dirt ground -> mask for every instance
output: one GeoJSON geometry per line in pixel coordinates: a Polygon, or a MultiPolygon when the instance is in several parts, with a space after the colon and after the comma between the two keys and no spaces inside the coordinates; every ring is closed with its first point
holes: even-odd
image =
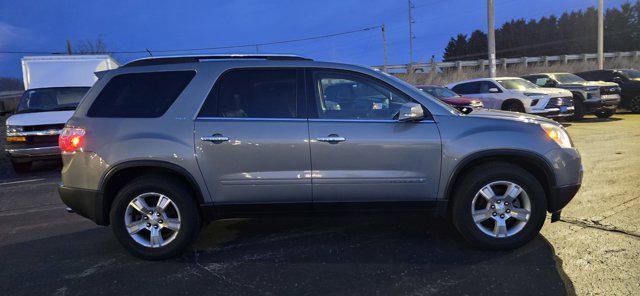
{"type": "Polygon", "coordinates": [[[612,119],[604,120],[589,118],[579,123],[569,123],[567,128],[582,156],[585,173],[582,187],[576,197],[563,211],[562,222],[546,224],[541,232],[554,248],[558,261],[578,295],[640,295],[640,114],[616,114],[612,119]]]}

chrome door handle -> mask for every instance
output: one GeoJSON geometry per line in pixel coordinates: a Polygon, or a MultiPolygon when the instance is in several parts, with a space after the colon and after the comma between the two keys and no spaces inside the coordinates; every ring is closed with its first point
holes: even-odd
{"type": "Polygon", "coordinates": [[[229,138],[225,136],[219,135],[216,134],[216,135],[204,137],[200,137],[201,141],[222,142],[229,141],[229,138]]]}
{"type": "Polygon", "coordinates": [[[319,141],[333,143],[346,141],[346,139],[347,138],[338,136],[330,135],[331,136],[323,137],[317,137],[318,142],[319,141]]]}

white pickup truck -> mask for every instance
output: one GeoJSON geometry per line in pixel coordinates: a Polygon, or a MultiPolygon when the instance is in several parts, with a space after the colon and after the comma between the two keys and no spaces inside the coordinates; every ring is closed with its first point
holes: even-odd
{"type": "Polygon", "coordinates": [[[22,65],[24,85],[26,90],[19,101],[15,114],[6,119],[6,140],[5,151],[9,156],[15,171],[20,172],[28,171],[33,161],[59,158],[58,135],[68,119],[73,115],[75,109],[79,102],[97,79],[94,73],[118,68],[119,64],[109,55],[55,55],[53,56],[31,56],[22,58],[22,65]]]}

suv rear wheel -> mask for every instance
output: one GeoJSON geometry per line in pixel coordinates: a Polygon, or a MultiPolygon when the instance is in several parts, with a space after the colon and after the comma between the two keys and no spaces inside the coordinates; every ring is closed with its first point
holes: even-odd
{"type": "Polygon", "coordinates": [[[503,107],[503,110],[507,111],[516,112],[525,113],[525,109],[521,102],[513,100],[506,102],[503,107]]]}
{"type": "Polygon", "coordinates": [[[630,108],[633,113],[640,113],[640,95],[639,95],[632,98],[630,104],[630,108]]]}
{"type": "Polygon", "coordinates": [[[154,176],[144,176],[133,180],[118,192],[114,200],[110,215],[110,219],[115,236],[127,251],[140,258],[151,260],[157,260],[173,257],[180,254],[195,238],[199,230],[200,220],[196,205],[188,188],[170,177],[154,176]]]}
{"type": "Polygon", "coordinates": [[[546,200],[544,191],[541,184],[529,173],[520,167],[504,163],[492,163],[482,165],[471,170],[458,184],[463,184],[455,191],[452,209],[453,223],[462,236],[473,245],[481,248],[503,250],[516,248],[532,240],[539,232],[544,223],[546,216],[546,200]]]}
{"type": "Polygon", "coordinates": [[[612,116],[615,112],[615,110],[613,109],[605,109],[603,110],[599,110],[595,112],[594,111],[594,115],[598,117],[599,118],[608,118],[612,116]]]}

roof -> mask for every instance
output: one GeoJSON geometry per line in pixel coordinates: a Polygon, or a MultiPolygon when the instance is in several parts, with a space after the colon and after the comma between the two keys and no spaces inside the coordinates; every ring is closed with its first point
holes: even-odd
{"type": "Polygon", "coordinates": [[[208,60],[222,60],[245,59],[276,60],[302,60],[311,61],[312,59],[302,57],[297,55],[285,54],[215,54],[211,55],[191,55],[167,56],[149,57],[135,60],[128,63],[123,66],[124,67],[142,66],[167,64],[188,63],[195,63],[208,60]]]}

